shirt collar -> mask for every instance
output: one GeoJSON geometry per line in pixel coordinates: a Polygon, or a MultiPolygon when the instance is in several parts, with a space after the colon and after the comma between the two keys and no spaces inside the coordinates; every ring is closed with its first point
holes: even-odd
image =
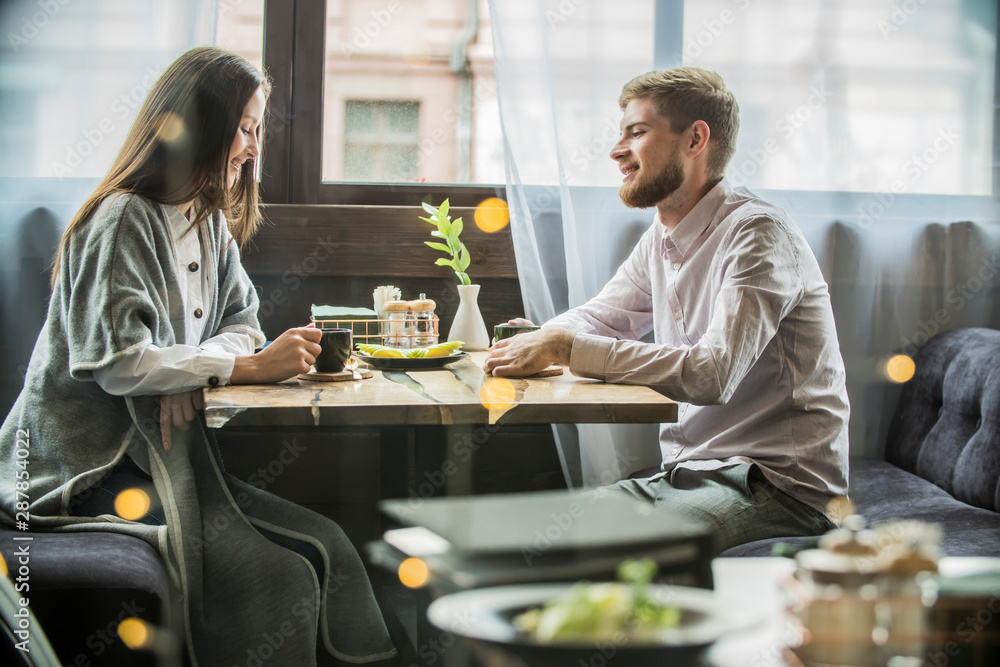
{"type": "Polygon", "coordinates": [[[160,204],[163,210],[167,221],[167,226],[171,233],[171,237],[176,241],[186,234],[191,227],[191,221],[184,216],[176,206],[168,204],[160,204]]]}
{"type": "Polygon", "coordinates": [[[715,214],[733,190],[726,179],[722,179],[701,199],[689,213],[685,215],[672,231],[666,234],[681,255],[686,257],[696,241],[715,219],[715,214]]]}

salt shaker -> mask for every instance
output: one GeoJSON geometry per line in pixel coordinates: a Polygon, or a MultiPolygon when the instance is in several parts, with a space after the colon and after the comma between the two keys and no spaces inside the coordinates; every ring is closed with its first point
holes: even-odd
{"type": "Polygon", "coordinates": [[[399,349],[410,349],[411,341],[407,326],[408,312],[410,308],[410,303],[406,301],[394,300],[384,303],[387,321],[383,331],[383,345],[399,349]]]}
{"type": "Polygon", "coordinates": [[[413,312],[413,348],[428,347],[438,344],[438,339],[434,326],[434,310],[437,304],[432,300],[426,298],[426,294],[420,293],[419,299],[411,302],[410,307],[413,312]]]}
{"type": "Polygon", "coordinates": [[[895,540],[879,552],[878,563],[880,572],[878,601],[875,608],[877,622],[872,635],[879,646],[878,662],[893,667],[921,667],[930,648],[933,623],[931,610],[937,599],[938,543],[940,539],[939,526],[900,521],[882,527],[883,541],[895,540]]]}
{"type": "Polygon", "coordinates": [[[877,595],[877,572],[873,563],[876,552],[874,534],[866,529],[862,517],[853,515],[844,520],[844,528],[834,530],[821,537],[819,548],[801,551],[796,556],[797,567],[793,580],[787,583],[789,597],[788,611],[797,622],[801,637],[789,647],[803,665],[811,666],[865,666],[876,650],[872,637],[872,629],[875,624],[875,599],[877,595]]]}

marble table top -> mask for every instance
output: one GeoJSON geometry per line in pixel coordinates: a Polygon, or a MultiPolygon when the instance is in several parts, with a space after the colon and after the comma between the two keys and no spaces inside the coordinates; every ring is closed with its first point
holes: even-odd
{"type": "Polygon", "coordinates": [[[239,385],[204,389],[206,423],[212,428],[231,426],[403,426],[470,424],[614,423],[660,423],[677,421],[677,404],[649,387],[610,384],[574,376],[566,370],[562,375],[540,378],[498,378],[483,374],[482,365],[486,352],[476,352],[442,369],[411,371],[375,371],[370,379],[331,383],[300,383],[294,380],[272,385],[239,385]]]}

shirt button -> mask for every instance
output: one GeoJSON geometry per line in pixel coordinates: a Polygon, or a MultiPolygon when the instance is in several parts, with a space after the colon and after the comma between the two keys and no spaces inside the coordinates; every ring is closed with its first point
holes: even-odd
{"type": "Polygon", "coordinates": [[[199,319],[203,316],[203,312],[202,309],[198,308],[196,309],[195,309],[193,314],[195,318],[199,319]]]}
{"type": "Polygon", "coordinates": [[[672,268],[675,270],[679,270],[680,266],[681,266],[680,262],[675,262],[672,264],[672,268]]]}
{"type": "Polygon", "coordinates": [[[671,450],[671,454],[672,456],[676,456],[680,453],[681,449],[678,447],[676,447],[671,450]]]}
{"type": "Polygon", "coordinates": [[[208,378],[208,384],[213,387],[217,386],[220,382],[218,377],[214,376],[212,376],[208,378]]]}
{"type": "Polygon", "coordinates": [[[194,272],[196,272],[199,268],[199,266],[197,262],[193,262],[188,265],[188,267],[189,271],[194,272]]]}
{"type": "Polygon", "coordinates": [[[676,311],[674,314],[675,319],[677,320],[681,320],[682,318],[682,314],[680,311],[676,311]]]}

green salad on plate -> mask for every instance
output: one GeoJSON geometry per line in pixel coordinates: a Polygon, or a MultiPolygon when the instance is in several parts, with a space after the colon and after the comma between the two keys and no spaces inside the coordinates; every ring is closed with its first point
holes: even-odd
{"type": "Polygon", "coordinates": [[[648,587],[658,569],[652,560],[628,560],[620,565],[617,573],[619,582],[590,583],[582,582],[574,585],[566,595],[550,600],[541,607],[528,610],[514,618],[515,627],[535,641],[544,643],[607,642],[649,643],[657,641],[660,632],[677,627],[682,616],[679,608],[664,604],[650,596],[648,587]]]}

